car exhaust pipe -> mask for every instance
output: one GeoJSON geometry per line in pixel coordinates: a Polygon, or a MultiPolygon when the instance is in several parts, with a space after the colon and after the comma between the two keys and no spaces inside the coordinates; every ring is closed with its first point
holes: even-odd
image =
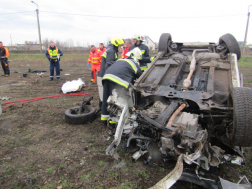
{"type": "Polygon", "coordinates": [[[184,80],[183,85],[184,90],[185,90],[189,87],[191,86],[191,78],[193,74],[194,70],[195,72],[196,64],[196,52],[209,51],[208,49],[195,49],[192,54],[192,58],[190,66],[190,71],[186,79],[184,80]]]}

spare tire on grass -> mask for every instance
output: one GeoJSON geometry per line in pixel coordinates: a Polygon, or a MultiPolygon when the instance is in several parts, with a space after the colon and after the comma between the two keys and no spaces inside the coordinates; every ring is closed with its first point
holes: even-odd
{"type": "Polygon", "coordinates": [[[65,119],[67,123],[72,124],[83,124],[92,121],[94,118],[95,120],[95,108],[93,107],[86,106],[85,108],[85,112],[81,114],[76,114],[76,113],[80,107],[81,106],[77,106],[66,110],[65,113],[65,119]]]}
{"type": "Polygon", "coordinates": [[[251,127],[252,121],[252,89],[248,87],[234,87],[231,94],[232,95],[233,103],[233,109],[234,107],[233,114],[233,128],[229,136],[232,143],[235,145],[243,147],[251,147],[252,145],[252,125],[251,127]]]}

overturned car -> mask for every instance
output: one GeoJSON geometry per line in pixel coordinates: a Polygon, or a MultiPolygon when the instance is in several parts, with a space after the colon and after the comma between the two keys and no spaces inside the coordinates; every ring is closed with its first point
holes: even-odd
{"type": "MultiPolygon", "coordinates": [[[[116,116],[117,125],[113,141],[106,151],[106,155],[111,155],[115,158],[120,158],[114,149],[118,146],[125,150],[128,150],[133,140],[139,150],[132,155],[133,159],[136,160],[143,155],[147,156],[147,162],[151,162],[158,158],[164,161],[170,158],[174,158],[178,160],[175,169],[152,188],[170,188],[177,180],[183,176],[183,162],[190,165],[195,164],[195,174],[197,177],[199,168],[208,170],[212,167],[217,167],[221,164],[228,162],[236,164],[240,164],[244,162],[242,147],[248,147],[252,146],[252,130],[250,126],[252,122],[252,89],[243,86],[243,81],[238,69],[238,61],[241,56],[240,48],[235,38],[230,34],[226,34],[220,37],[218,44],[212,43],[177,43],[172,41],[171,35],[167,33],[163,33],[160,38],[158,49],[159,53],[148,68],[128,91],[122,94],[115,90],[108,100],[108,111],[116,116]]],[[[220,183],[224,189],[224,180],[220,183]]]]}

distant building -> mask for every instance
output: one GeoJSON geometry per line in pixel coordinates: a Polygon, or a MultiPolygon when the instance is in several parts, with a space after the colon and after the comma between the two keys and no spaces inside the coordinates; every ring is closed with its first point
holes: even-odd
{"type": "Polygon", "coordinates": [[[150,51],[154,51],[156,47],[155,41],[154,43],[153,40],[151,40],[149,36],[141,36],[142,40],[144,41],[143,44],[147,45],[150,51]]]}

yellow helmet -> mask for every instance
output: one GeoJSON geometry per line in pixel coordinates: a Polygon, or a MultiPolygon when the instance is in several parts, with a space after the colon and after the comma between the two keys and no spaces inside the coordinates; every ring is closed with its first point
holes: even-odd
{"type": "Polygon", "coordinates": [[[124,44],[124,40],[120,37],[113,37],[111,41],[111,45],[112,44],[115,46],[123,45],[124,44]]]}

